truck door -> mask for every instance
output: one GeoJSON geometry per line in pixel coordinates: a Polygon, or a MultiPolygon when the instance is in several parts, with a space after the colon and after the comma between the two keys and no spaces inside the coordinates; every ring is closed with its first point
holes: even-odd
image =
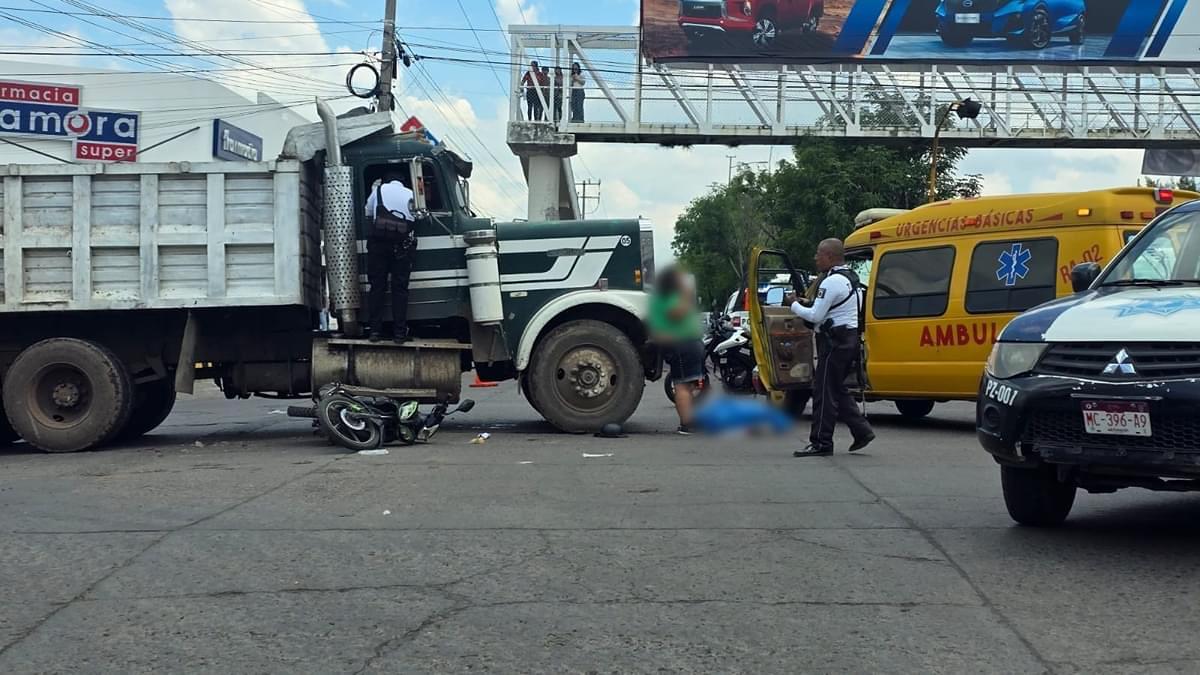
{"type": "Polygon", "coordinates": [[[785,253],[781,251],[756,248],[751,253],[749,276],[749,306],[752,341],[760,378],[768,391],[777,392],[811,388],[814,358],[812,331],[786,307],[778,304],[780,292],[767,293],[774,304],[758,293],[758,289],[766,287],[779,275],[787,275],[795,292],[802,296],[807,286],[807,279],[796,271],[785,253]]]}

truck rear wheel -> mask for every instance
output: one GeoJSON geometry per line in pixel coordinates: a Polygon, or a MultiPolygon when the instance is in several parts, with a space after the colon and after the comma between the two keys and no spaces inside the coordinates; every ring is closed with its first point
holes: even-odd
{"type": "Polygon", "coordinates": [[[592,320],[577,320],[558,326],[540,341],[533,356],[529,379],[531,399],[544,418],[560,430],[573,433],[595,432],[608,423],[624,423],[637,409],[645,387],[644,372],[636,347],[624,333],[610,324],[592,320]]]}
{"type": "Polygon", "coordinates": [[[171,412],[176,401],[176,394],[172,383],[168,378],[137,385],[132,412],[126,426],[114,437],[119,441],[129,441],[137,439],[155,429],[165,421],[171,412]]]}
{"type": "Polygon", "coordinates": [[[18,440],[19,436],[12,427],[3,411],[4,410],[0,410],[0,447],[8,446],[18,440]]]}
{"type": "Polygon", "coordinates": [[[1007,509],[1013,520],[1022,525],[1037,527],[1053,527],[1062,524],[1069,514],[1076,496],[1076,485],[1060,481],[1054,466],[1044,466],[1036,468],[1021,468],[1009,466],[1001,466],[1002,491],[1007,509]]]}
{"type": "Polygon", "coordinates": [[[99,344],[74,338],[53,338],[34,344],[19,355],[7,372],[3,387],[3,404],[9,420],[17,433],[33,446],[48,452],[74,452],[93,448],[113,438],[127,423],[131,414],[134,390],[126,368],[112,352],[99,344]]]}

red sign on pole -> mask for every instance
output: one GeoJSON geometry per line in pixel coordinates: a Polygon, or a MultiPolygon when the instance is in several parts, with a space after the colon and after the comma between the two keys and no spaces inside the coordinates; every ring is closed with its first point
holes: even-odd
{"type": "Polygon", "coordinates": [[[415,116],[411,116],[400,128],[401,133],[406,133],[419,130],[424,128],[424,124],[415,116]]]}

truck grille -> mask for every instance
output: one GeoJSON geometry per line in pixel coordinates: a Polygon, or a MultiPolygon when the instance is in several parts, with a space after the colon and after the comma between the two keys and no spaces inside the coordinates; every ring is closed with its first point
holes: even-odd
{"type": "Polygon", "coordinates": [[[1133,451],[1140,450],[1178,450],[1188,453],[1195,453],[1200,447],[1200,415],[1151,414],[1152,437],[1136,437],[1087,434],[1084,430],[1082,411],[1041,410],[1032,412],[1022,440],[1034,446],[1053,446],[1067,448],[1122,449],[1133,451]]]}
{"type": "Polygon", "coordinates": [[[1035,370],[1037,374],[1124,381],[1133,380],[1152,380],[1200,377],[1200,344],[1156,343],[1129,344],[1111,343],[1058,343],[1050,346],[1035,370]],[[1117,356],[1123,349],[1128,356],[1126,362],[1132,365],[1137,374],[1105,374],[1105,370],[1117,360],[1117,356]]]}
{"type": "Polygon", "coordinates": [[[685,0],[682,4],[682,16],[692,18],[711,18],[718,19],[722,17],[722,8],[723,2],[690,2],[685,0]]]}

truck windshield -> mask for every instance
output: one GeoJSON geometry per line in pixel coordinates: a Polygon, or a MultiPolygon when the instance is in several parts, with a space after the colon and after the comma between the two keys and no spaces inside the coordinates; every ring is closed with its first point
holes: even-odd
{"type": "Polygon", "coordinates": [[[1100,286],[1141,285],[1171,285],[1200,283],[1200,211],[1190,210],[1167,215],[1126,249],[1100,281],[1100,286]]]}

